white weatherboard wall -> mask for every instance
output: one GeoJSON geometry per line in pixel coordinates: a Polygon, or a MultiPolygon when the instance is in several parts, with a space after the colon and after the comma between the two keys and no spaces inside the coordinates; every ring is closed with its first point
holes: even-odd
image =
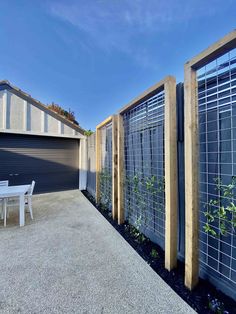
{"type": "Polygon", "coordinates": [[[34,135],[42,135],[55,136],[75,138],[85,138],[84,136],[74,129],[54,117],[48,113],[38,108],[34,105],[7,90],[2,90],[4,91],[0,91],[0,132],[14,133],[34,135]]]}

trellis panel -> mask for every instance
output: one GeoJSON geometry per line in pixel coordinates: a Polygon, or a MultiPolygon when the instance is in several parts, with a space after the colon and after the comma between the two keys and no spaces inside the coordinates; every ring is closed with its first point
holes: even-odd
{"type": "Polygon", "coordinates": [[[121,168],[118,168],[118,173],[124,178],[124,182],[120,183],[118,199],[120,199],[118,210],[118,215],[123,216],[122,223],[125,218],[142,232],[151,238],[165,249],[165,267],[170,270],[176,266],[177,258],[177,148],[176,125],[176,83],[174,78],[170,76],[149,89],[126,106],[119,112],[120,130],[118,141],[120,148],[118,148],[118,158],[121,162],[121,168]]]}
{"type": "Polygon", "coordinates": [[[96,202],[112,212],[113,219],[117,219],[117,139],[117,117],[114,115],[105,120],[96,127],[96,202]]]}
{"type": "MultiPolygon", "coordinates": [[[[201,271],[207,272],[207,276],[220,285],[225,281],[236,287],[236,262],[235,255],[236,251],[235,234],[229,232],[227,239],[223,236],[221,227],[226,219],[219,218],[220,208],[226,208],[227,201],[222,198],[222,194],[217,190],[220,186],[226,187],[230,182],[236,173],[234,150],[235,136],[234,128],[235,120],[234,112],[236,104],[236,31],[234,31],[185,64],[185,195],[186,223],[185,272],[185,283],[188,288],[192,289],[198,281],[199,271],[199,261],[201,271]],[[223,183],[219,185],[214,182],[219,177],[223,183]],[[227,127],[221,125],[223,120],[228,122],[227,127]],[[212,211],[211,201],[218,202],[213,204],[214,210],[212,211]],[[230,248],[226,254],[227,246],[230,248]]],[[[230,199],[234,203],[234,194],[230,199]]]]}

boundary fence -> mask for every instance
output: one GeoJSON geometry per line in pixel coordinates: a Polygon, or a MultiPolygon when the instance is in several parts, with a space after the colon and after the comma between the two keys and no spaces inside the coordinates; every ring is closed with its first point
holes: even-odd
{"type": "Polygon", "coordinates": [[[101,136],[103,128],[112,127],[112,153],[106,152],[112,165],[112,216],[122,225],[126,220],[165,249],[165,267],[170,270],[177,266],[177,257],[185,261],[185,284],[190,290],[195,287],[200,277],[210,280],[215,286],[236,299],[236,146],[236,29],[185,64],[184,73],[184,84],[180,83],[176,86],[175,78],[170,75],[146,91],[120,110],[117,115],[108,118],[99,125],[96,130],[96,197],[98,202],[100,195],[100,178],[102,154],[101,136]]]}

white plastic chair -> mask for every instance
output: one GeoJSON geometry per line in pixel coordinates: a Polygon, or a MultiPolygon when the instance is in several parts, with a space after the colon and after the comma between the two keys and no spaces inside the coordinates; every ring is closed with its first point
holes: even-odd
{"type": "MultiPolygon", "coordinates": [[[[28,207],[32,221],[33,219],[32,201],[32,197],[35,185],[35,181],[32,181],[31,185],[28,191],[25,195],[24,202],[25,200],[25,205],[28,206],[28,207]]],[[[10,199],[7,203],[7,206],[6,211],[8,211],[8,207],[12,207],[18,205],[19,205],[19,201],[14,199],[10,199]]],[[[5,220],[7,215],[6,214],[8,213],[5,213],[4,218],[4,226],[6,226],[6,222],[5,220]]]]}
{"type": "MultiPolygon", "coordinates": [[[[9,181],[7,180],[3,180],[5,181],[0,181],[0,187],[7,186],[9,185],[9,181]]],[[[0,202],[2,203],[1,218],[2,220],[3,218],[4,213],[3,204],[3,199],[0,198],[0,202]]]]}
{"type": "Polygon", "coordinates": [[[32,203],[32,197],[35,185],[35,181],[33,180],[29,189],[26,195],[25,196],[25,204],[28,205],[29,210],[32,221],[33,219],[32,203]]]}

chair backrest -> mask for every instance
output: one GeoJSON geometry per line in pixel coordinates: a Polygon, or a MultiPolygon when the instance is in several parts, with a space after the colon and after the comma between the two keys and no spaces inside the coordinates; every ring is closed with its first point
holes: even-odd
{"type": "Polygon", "coordinates": [[[30,187],[28,191],[28,195],[32,196],[34,189],[35,185],[35,181],[33,180],[30,187]]]}
{"type": "Polygon", "coordinates": [[[0,181],[0,186],[8,186],[9,185],[9,181],[7,180],[3,181],[0,181]]]}

